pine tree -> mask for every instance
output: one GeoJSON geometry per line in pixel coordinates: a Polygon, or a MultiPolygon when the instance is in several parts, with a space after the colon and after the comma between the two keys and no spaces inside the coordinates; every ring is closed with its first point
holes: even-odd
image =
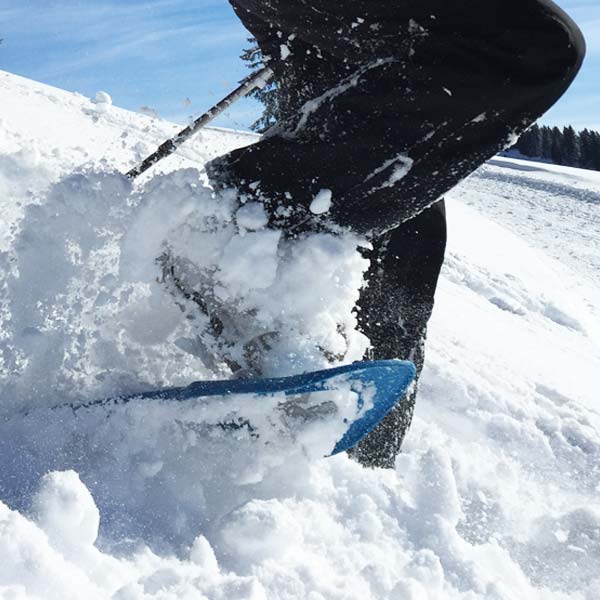
{"type": "Polygon", "coordinates": [[[530,130],[526,130],[526,131],[522,133],[514,147],[523,155],[529,157],[533,156],[531,152],[531,135],[530,130]]]}
{"type": "Polygon", "coordinates": [[[563,152],[562,148],[563,144],[563,137],[562,133],[558,127],[553,127],[551,131],[551,147],[550,156],[554,164],[560,165],[563,164],[563,152]]]}
{"type": "MultiPolygon", "coordinates": [[[[279,100],[278,87],[276,82],[271,82],[262,89],[255,89],[248,96],[253,97],[263,104],[264,108],[263,113],[260,118],[251,125],[251,129],[260,133],[264,133],[278,122],[280,118],[280,105],[279,100]]],[[[265,66],[264,58],[255,38],[248,38],[250,46],[244,50],[240,56],[253,75],[265,66]]]]}
{"type": "Polygon", "coordinates": [[[520,153],[528,157],[542,157],[542,146],[541,133],[539,125],[535,124],[523,133],[516,146],[520,153]]]}
{"type": "Polygon", "coordinates": [[[541,127],[541,145],[542,149],[541,154],[541,158],[546,159],[551,159],[552,141],[552,130],[546,126],[541,127]]]}
{"type": "Polygon", "coordinates": [[[591,132],[591,141],[592,139],[591,148],[590,167],[596,170],[600,170],[600,134],[597,132],[591,132]]]}
{"type": "Polygon", "coordinates": [[[594,142],[592,133],[586,128],[579,134],[580,152],[580,165],[582,168],[591,169],[593,168],[593,144],[594,142]]]}
{"type": "Polygon", "coordinates": [[[531,129],[531,151],[533,157],[542,157],[542,145],[541,132],[539,126],[536,124],[534,124],[531,129]]]}
{"type": "Polygon", "coordinates": [[[580,165],[580,143],[579,138],[571,125],[567,127],[564,127],[562,137],[563,135],[562,154],[563,164],[575,167],[580,165]]]}

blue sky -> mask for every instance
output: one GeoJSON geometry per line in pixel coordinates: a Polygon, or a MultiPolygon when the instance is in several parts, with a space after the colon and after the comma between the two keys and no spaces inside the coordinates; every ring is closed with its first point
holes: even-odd
{"type": "MultiPolygon", "coordinates": [[[[146,105],[156,110],[161,117],[183,122],[190,116],[201,113],[228,92],[248,72],[238,57],[245,45],[247,33],[238,21],[226,0],[0,0],[0,37],[5,38],[0,48],[0,68],[33,79],[90,96],[101,89],[110,92],[116,105],[135,110],[146,105]]],[[[580,24],[588,40],[588,55],[582,74],[569,92],[544,118],[544,123],[561,125],[570,123],[579,128],[588,127],[600,130],[600,0],[565,0],[560,3],[580,24]]],[[[260,109],[252,100],[236,104],[217,124],[246,129],[260,109]]]]}

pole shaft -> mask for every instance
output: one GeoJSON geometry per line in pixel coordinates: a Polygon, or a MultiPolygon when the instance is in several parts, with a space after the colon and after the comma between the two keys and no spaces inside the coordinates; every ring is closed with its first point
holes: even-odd
{"type": "Polygon", "coordinates": [[[269,67],[265,67],[260,71],[242,81],[239,87],[232,92],[208,111],[199,117],[191,124],[179,132],[177,135],[161,144],[156,151],[145,159],[141,164],[127,172],[126,176],[131,179],[135,179],[162,159],[170,155],[176,151],[180,145],[191,137],[234,103],[258,87],[264,87],[273,76],[273,72],[269,67]]]}

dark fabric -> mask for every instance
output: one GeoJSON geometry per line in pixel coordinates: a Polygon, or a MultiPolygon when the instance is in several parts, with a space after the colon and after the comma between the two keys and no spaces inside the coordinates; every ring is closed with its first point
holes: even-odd
{"type": "MultiPolygon", "coordinates": [[[[442,195],[498,151],[548,109],[565,91],[580,67],[584,52],[583,37],[568,16],[549,0],[230,0],[235,11],[258,41],[281,85],[285,120],[257,144],[230,153],[209,165],[209,175],[216,186],[231,186],[266,203],[271,215],[271,224],[293,233],[335,223],[369,236],[373,242],[373,266],[359,304],[361,329],[372,339],[374,358],[413,357],[421,367],[423,341],[443,256],[446,235],[443,204],[434,205],[442,195]],[[317,218],[308,211],[313,197],[322,187],[333,190],[333,205],[328,214],[317,218]]],[[[413,398],[401,419],[396,413],[355,452],[364,464],[390,466],[411,418],[413,398]]]]}
{"type": "Polygon", "coordinates": [[[564,93],[581,65],[584,42],[575,24],[549,0],[442,0],[404,1],[230,0],[237,13],[256,36],[287,91],[289,117],[279,130],[255,145],[232,153],[217,166],[235,182],[260,181],[263,194],[276,206],[292,204],[297,222],[311,217],[307,207],[321,187],[333,190],[331,218],[358,231],[379,234],[402,223],[425,209],[540,116],[564,93]],[[324,94],[324,99],[301,111],[302,103],[324,94]],[[288,45],[292,53],[285,61],[281,60],[281,44],[288,45]],[[412,166],[403,178],[395,176],[403,165],[412,166]],[[293,183],[293,201],[287,199],[285,193],[293,183]]]}
{"type": "MultiPolygon", "coordinates": [[[[371,267],[366,276],[366,286],[363,290],[357,307],[359,328],[371,339],[372,349],[369,358],[374,360],[396,358],[411,360],[417,368],[417,381],[424,365],[424,347],[427,325],[433,309],[437,283],[444,256],[446,241],[446,223],[444,202],[440,201],[411,220],[374,240],[372,250],[365,253],[371,261],[371,267]]],[[[400,402],[373,434],[369,436],[351,452],[363,464],[385,467],[393,467],[395,457],[400,450],[402,442],[412,420],[416,394],[416,388],[400,402]]]]}

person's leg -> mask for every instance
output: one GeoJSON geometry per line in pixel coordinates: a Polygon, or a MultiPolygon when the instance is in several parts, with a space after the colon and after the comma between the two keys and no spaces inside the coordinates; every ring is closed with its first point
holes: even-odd
{"type": "MultiPolygon", "coordinates": [[[[333,209],[325,218],[371,236],[374,246],[368,284],[361,294],[359,324],[372,341],[372,358],[410,358],[421,368],[423,361],[423,343],[443,254],[446,226],[441,205],[427,209],[445,192],[489,158],[551,106],[567,88],[581,65],[584,45],[576,25],[549,0],[448,0],[402,2],[318,0],[230,0],[261,44],[287,96],[286,107],[292,113],[279,129],[253,146],[230,153],[208,167],[215,186],[232,186],[265,203],[272,213],[272,224],[293,235],[303,220],[309,228],[317,225],[307,209],[316,193],[324,187],[333,190],[333,209]],[[282,43],[293,52],[285,61],[282,43]]],[[[357,459],[369,466],[392,466],[412,417],[414,394],[399,406],[354,452],[357,459]]]]}
{"type": "MultiPolygon", "coordinates": [[[[375,360],[399,358],[412,361],[417,366],[417,381],[422,369],[424,360],[424,344],[427,326],[433,308],[435,291],[444,256],[446,240],[445,206],[442,200],[414,218],[375,240],[372,251],[366,253],[371,260],[371,267],[366,276],[366,283],[357,306],[359,328],[370,339],[372,347],[368,357],[375,360]]],[[[412,420],[416,391],[416,386],[388,416],[351,454],[363,464],[372,467],[392,467],[412,420]]]]}
{"type": "Polygon", "coordinates": [[[273,214],[273,224],[284,227],[311,218],[309,206],[316,193],[324,187],[333,190],[333,205],[325,218],[363,233],[377,235],[415,216],[499,150],[549,108],[568,87],[580,67],[584,45],[577,26],[549,0],[467,0],[424,2],[358,2],[338,3],[296,0],[293,4],[282,0],[232,0],[241,15],[250,10],[255,21],[275,23],[274,30],[284,32],[280,42],[301,44],[299,55],[293,53],[285,61],[276,56],[270,63],[283,78],[290,72],[302,75],[288,78],[298,95],[320,93],[283,124],[281,130],[255,144],[217,159],[208,170],[216,184],[238,186],[259,182],[259,190],[244,188],[249,193],[263,199],[273,214]],[[278,220],[276,210],[283,206],[291,207],[293,215],[278,220]],[[345,35],[339,35],[349,14],[355,26],[345,35]],[[308,59],[313,66],[315,53],[319,53],[320,68],[301,69],[308,59]],[[319,44],[307,55],[307,44],[319,44]],[[297,37],[288,42],[288,31],[297,37]],[[376,20],[379,11],[386,22],[376,20]],[[342,47],[348,52],[344,61],[342,47]]]}

